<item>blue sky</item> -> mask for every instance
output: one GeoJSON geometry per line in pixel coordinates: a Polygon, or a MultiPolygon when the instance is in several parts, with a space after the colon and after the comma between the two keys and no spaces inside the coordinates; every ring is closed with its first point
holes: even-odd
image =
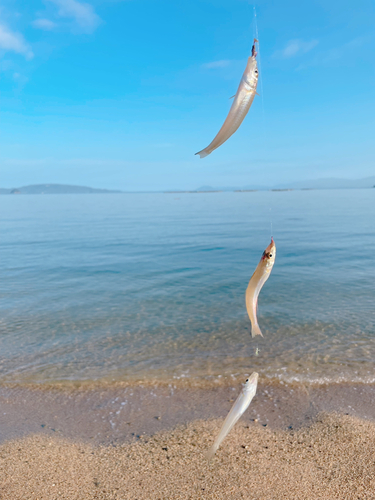
{"type": "Polygon", "coordinates": [[[1,98],[0,137],[1,187],[12,187],[38,183],[67,183],[128,190],[193,189],[201,185],[222,186],[273,185],[298,180],[326,177],[358,178],[375,175],[375,5],[373,0],[260,1],[255,4],[260,43],[260,93],[239,130],[224,145],[203,160],[193,154],[208,145],[222,125],[241,77],[251,46],[255,30],[253,3],[240,0],[191,0],[187,2],[159,0],[89,0],[3,0],[0,7],[0,84],[1,98]]]}

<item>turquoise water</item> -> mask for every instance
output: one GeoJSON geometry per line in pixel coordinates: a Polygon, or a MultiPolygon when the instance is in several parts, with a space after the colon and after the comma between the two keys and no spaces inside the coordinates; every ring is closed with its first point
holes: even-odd
{"type": "Polygon", "coordinates": [[[375,381],[375,189],[354,190],[182,194],[44,195],[0,196],[1,238],[0,244],[1,262],[0,382],[37,382],[123,380],[219,381],[256,370],[263,376],[287,381],[332,382],[343,380],[375,381]],[[244,300],[247,283],[270,239],[271,230],[278,248],[274,269],[259,298],[259,321],[265,337],[259,341],[252,340],[244,300]],[[261,350],[259,356],[254,355],[256,346],[261,350]]]}

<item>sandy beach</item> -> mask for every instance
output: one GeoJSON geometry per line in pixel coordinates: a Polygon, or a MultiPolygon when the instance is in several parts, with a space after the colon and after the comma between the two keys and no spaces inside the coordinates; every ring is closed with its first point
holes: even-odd
{"type": "Polygon", "coordinates": [[[210,390],[206,388],[125,386],[70,389],[4,388],[0,391],[2,442],[0,447],[1,499],[49,499],[54,498],[77,499],[225,499],[229,498],[280,499],[357,499],[374,498],[375,478],[375,425],[372,404],[375,388],[369,385],[344,385],[304,387],[270,384],[261,385],[253,403],[226,440],[210,464],[203,455],[216,435],[236,392],[231,385],[210,390]]]}
{"type": "Polygon", "coordinates": [[[239,424],[209,465],[202,454],[212,441],[212,435],[218,431],[221,421],[196,421],[168,432],[161,432],[152,437],[141,438],[139,442],[116,447],[106,446],[96,447],[59,438],[37,435],[3,444],[0,449],[1,499],[49,499],[55,498],[78,499],[226,499],[231,498],[278,499],[366,499],[374,498],[375,479],[374,464],[375,424],[354,417],[323,414],[309,427],[294,431],[271,430],[258,425],[239,424]]]}

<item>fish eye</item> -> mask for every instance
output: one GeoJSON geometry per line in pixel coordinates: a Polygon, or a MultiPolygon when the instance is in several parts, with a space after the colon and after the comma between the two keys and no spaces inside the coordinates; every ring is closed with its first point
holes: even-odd
{"type": "Polygon", "coordinates": [[[250,379],[246,379],[246,384],[249,380],[250,379]]]}
{"type": "Polygon", "coordinates": [[[269,254],[269,257],[272,257],[272,254],[269,254]]]}

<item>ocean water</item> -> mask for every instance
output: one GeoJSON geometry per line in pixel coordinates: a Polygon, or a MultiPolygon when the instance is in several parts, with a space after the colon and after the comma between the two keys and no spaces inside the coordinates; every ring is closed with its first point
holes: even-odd
{"type": "Polygon", "coordinates": [[[289,382],[315,383],[345,381],[375,382],[375,189],[350,190],[223,193],[1,196],[0,283],[1,296],[0,343],[0,382],[53,384],[59,382],[163,381],[215,384],[239,378],[255,370],[263,377],[289,382]],[[264,335],[263,340],[252,339],[244,299],[247,284],[272,234],[277,246],[277,257],[273,270],[259,297],[258,319],[264,335]]]}

